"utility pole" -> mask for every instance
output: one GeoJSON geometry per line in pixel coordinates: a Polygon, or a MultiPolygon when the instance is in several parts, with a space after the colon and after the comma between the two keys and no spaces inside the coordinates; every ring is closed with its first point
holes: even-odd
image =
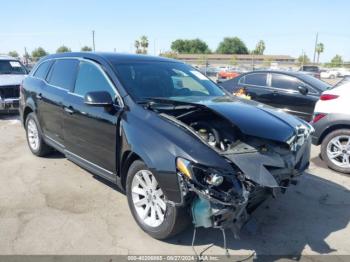
{"type": "Polygon", "coordinates": [[[92,30],[92,35],[93,47],[93,51],[95,51],[95,32],[96,31],[92,30]]]}
{"type": "Polygon", "coordinates": [[[315,63],[316,53],[317,46],[318,42],[318,33],[317,31],[316,36],[315,45],[314,50],[313,63],[315,63]]]}
{"type": "Polygon", "coordinates": [[[28,55],[26,47],[24,47],[24,61],[25,65],[28,65],[28,55]]]}

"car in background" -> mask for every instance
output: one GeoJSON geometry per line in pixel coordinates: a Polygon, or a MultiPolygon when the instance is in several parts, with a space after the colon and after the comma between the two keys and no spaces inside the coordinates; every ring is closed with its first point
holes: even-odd
{"type": "Polygon", "coordinates": [[[319,79],[320,79],[320,70],[318,66],[309,65],[305,65],[300,67],[299,72],[301,72],[305,74],[310,75],[319,79]]]}
{"type": "Polygon", "coordinates": [[[15,58],[8,56],[0,56],[0,113],[7,113],[18,112],[19,101],[20,85],[23,80],[28,73],[28,72],[24,65],[20,61],[15,58]]]}
{"type": "Polygon", "coordinates": [[[339,72],[336,70],[325,70],[321,72],[320,75],[321,78],[330,79],[334,79],[338,77],[339,76],[339,72]]]}
{"type": "Polygon", "coordinates": [[[339,68],[337,69],[338,75],[339,76],[341,77],[350,76],[350,69],[346,68],[339,68]]]}
{"type": "Polygon", "coordinates": [[[349,82],[324,92],[321,96],[320,100],[316,103],[314,116],[312,122],[311,122],[315,130],[314,134],[312,136],[312,141],[314,145],[321,145],[321,154],[322,158],[326,163],[328,167],[339,172],[350,174],[350,112],[349,108],[350,100],[350,84],[349,82]]]}
{"type": "Polygon", "coordinates": [[[330,88],[330,85],[309,75],[298,72],[282,71],[260,70],[245,73],[231,80],[229,80],[219,84],[232,94],[239,92],[240,94],[244,91],[245,94],[253,100],[281,109],[286,112],[297,116],[307,121],[311,121],[315,104],[319,98],[322,92],[330,88]]]}
{"type": "Polygon", "coordinates": [[[337,84],[333,86],[333,88],[337,87],[341,85],[345,85],[343,84],[348,83],[350,82],[350,76],[346,76],[344,77],[337,83],[335,83],[337,84]]]}

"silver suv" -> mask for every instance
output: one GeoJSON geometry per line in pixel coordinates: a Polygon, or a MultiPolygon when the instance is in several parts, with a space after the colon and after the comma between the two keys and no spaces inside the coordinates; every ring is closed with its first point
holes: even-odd
{"type": "Polygon", "coordinates": [[[20,85],[22,81],[28,73],[27,69],[24,66],[20,61],[15,58],[7,56],[0,56],[0,113],[7,113],[14,112],[18,110],[19,102],[19,91],[20,85]]]}

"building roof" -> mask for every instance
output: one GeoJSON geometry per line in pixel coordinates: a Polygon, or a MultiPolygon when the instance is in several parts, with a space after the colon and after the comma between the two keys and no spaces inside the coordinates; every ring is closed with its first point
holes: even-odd
{"type": "Polygon", "coordinates": [[[178,54],[176,59],[185,60],[190,60],[203,59],[204,57],[209,60],[230,60],[234,57],[238,60],[253,60],[251,59],[258,60],[272,60],[276,61],[281,60],[290,60],[294,61],[296,59],[288,55],[263,55],[243,54],[178,54]]]}

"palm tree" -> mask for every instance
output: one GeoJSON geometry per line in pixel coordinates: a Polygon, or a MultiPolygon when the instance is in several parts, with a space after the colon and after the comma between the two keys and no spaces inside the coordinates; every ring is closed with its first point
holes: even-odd
{"type": "Polygon", "coordinates": [[[322,43],[318,43],[316,47],[317,59],[317,63],[318,65],[319,61],[320,54],[324,52],[324,44],[322,43]]]}
{"type": "Polygon", "coordinates": [[[145,36],[141,36],[140,40],[140,44],[142,48],[142,52],[143,54],[147,54],[147,51],[149,44],[148,38],[145,36]]]}
{"type": "Polygon", "coordinates": [[[135,44],[134,45],[136,49],[136,53],[141,53],[140,46],[140,41],[136,40],[135,39],[135,44]]]}

